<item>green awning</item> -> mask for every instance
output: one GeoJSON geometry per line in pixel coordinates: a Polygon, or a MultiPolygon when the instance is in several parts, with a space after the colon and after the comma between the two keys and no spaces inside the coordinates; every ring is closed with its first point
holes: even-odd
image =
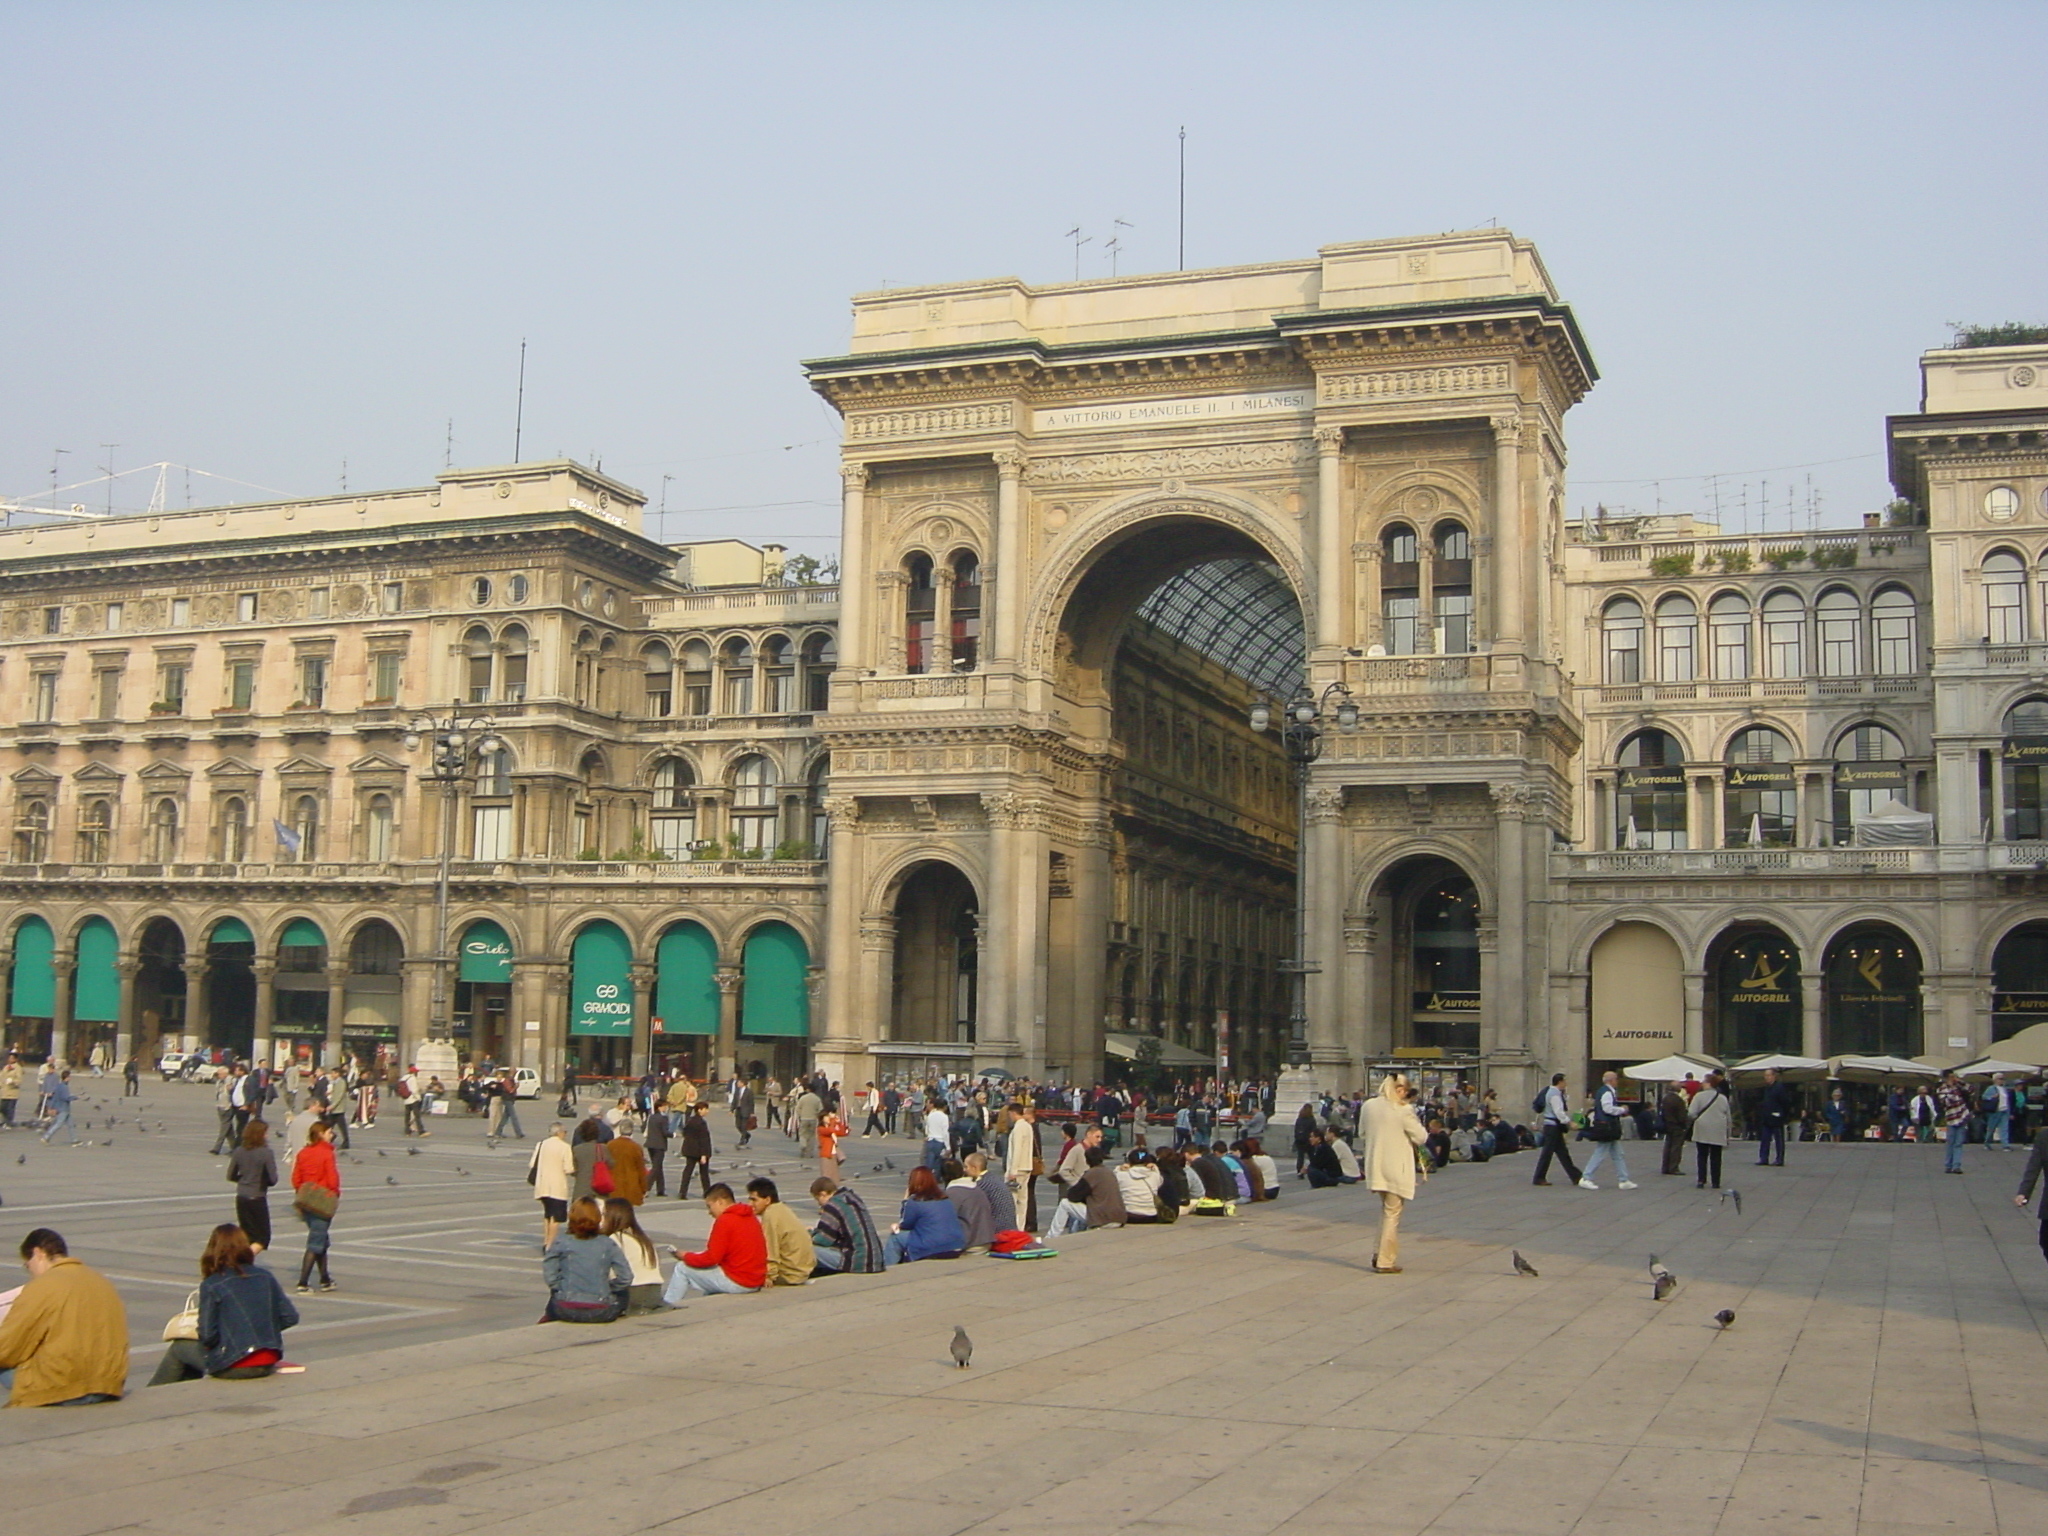
{"type": "Polygon", "coordinates": [[[324,934],[318,925],[304,917],[293,920],[279,937],[278,944],[280,948],[325,948],[326,942],[324,934]]]}
{"type": "Polygon", "coordinates": [[[73,986],[73,1017],[78,1022],[113,1023],[119,1022],[120,980],[117,968],[118,940],[115,930],[107,919],[95,916],[80,927],[76,942],[76,963],[73,986]]]}
{"type": "Polygon", "coordinates": [[[685,922],[670,928],[659,940],[656,957],[657,973],[653,1006],[654,1017],[659,1020],[661,1035],[716,1035],[719,1025],[721,995],[716,984],[717,946],[710,933],[696,922],[685,922]]]}
{"type": "Polygon", "coordinates": [[[53,1019],[56,990],[53,964],[54,936],[49,924],[43,917],[31,915],[21,921],[14,933],[10,1013],[15,1017],[53,1019]]]}
{"type": "Polygon", "coordinates": [[[807,1037],[809,1005],[807,985],[808,950],[803,938],[785,923],[763,923],[749,934],[744,947],[740,1035],[752,1037],[807,1037]]]}
{"type": "Polygon", "coordinates": [[[465,929],[459,948],[458,980],[470,982],[510,982],[513,974],[513,947],[503,928],[493,920],[477,920],[465,929]]]}
{"type": "Polygon", "coordinates": [[[209,944],[254,944],[253,934],[242,920],[232,917],[225,917],[216,922],[209,936],[209,944]]]}
{"type": "Polygon", "coordinates": [[[630,941],[617,926],[607,921],[592,922],[578,933],[572,945],[569,1030],[571,1036],[631,1037],[633,1030],[633,997],[630,941]]]}

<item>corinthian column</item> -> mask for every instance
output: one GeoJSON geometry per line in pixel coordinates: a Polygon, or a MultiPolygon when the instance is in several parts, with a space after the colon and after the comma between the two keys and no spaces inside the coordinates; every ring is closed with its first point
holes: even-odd
{"type": "Polygon", "coordinates": [[[864,464],[842,464],[843,498],[838,649],[840,670],[852,677],[869,664],[865,606],[868,576],[864,516],[864,494],[869,472],[864,464]]]}
{"type": "Polygon", "coordinates": [[[1346,590],[1348,585],[1341,508],[1341,452],[1344,434],[1340,427],[1317,428],[1314,435],[1318,453],[1318,482],[1316,560],[1317,629],[1312,648],[1334,657],[1346,643],[1346,590]]]}
{"type": "Polygon", "coordinates": [[[1525,547],[1520,488],[1520,416],[1500,415],[1489,421],[1495,437],[1494,537],[1489,572],[1493,594],[1492,627],[1495,650],[1524,650],[1526,637],[1523,564],[1531,552],[1525,547]]]}
{"type": "MultiPolygon", "coordinates": [[[[1027,458],[1022,451],[1013,448],[997,450],[993,455],[998,475],[995,578],[994,587],[994,660],[1013,667],[1019,662],[1026,585],[1023,571],[1021,513],[1021,479],[1027,458]]],[[[984,615],[989,610],[988,579],[984,573],[984,615]]]]}

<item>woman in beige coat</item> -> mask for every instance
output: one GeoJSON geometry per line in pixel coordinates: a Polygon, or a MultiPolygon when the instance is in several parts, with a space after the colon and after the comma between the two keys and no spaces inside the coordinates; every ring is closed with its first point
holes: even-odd
{"type": "Polygon", "coordinates": [[[1404,1205],[1415,1197],[1417,1177],[1416,1151],[1424,1142],[1426,1131],[1412,1107],[1413,1093],[1403,1075],[1390,1073],[1381,1082],[1378,1096],[1365,1104],[1361,1116],[1361,1160],[1367,1186],[1380,1195],[1382,1215],[1378,1246],[1371,1265],[1375,1273],[1399,1273],[1398,1225],[1404,1205]]]}
{"type": "Polygon", "coordinates": [[[574,1156],[561,1124],[557,1122],[537,1145],[530,1161],[528,1178],[542,1210],[544,1234],[543,1249],[550,1247],[567,1217],[569,1200],[576,1172],[574,1156]]]}

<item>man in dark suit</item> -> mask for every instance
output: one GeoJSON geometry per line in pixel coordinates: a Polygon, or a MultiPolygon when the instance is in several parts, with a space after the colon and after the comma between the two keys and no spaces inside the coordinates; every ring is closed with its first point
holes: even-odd
{"type": "Polygon", "coordinates": [[[1791,1088],[1782,1082],[1777,1068],[1769,1068],[1764,1073],[1765,1085],[1761,1094],[1758,1113],[1759,1141],[1758,1165],[1774,1164],[1783,1167],[1785,1150],[1785,1126],[1794,1116],[1796,1106],[1791,1088]]]}
{"type": "Polygon", "coordinates": [[[1680,1175],[1684,1147],[1689,1138],[1690,1115],[1686,1094],[1675,1084],[1668,1084],[1659,1104],[1663,1125],[1664,1144],[1661,1174],[1671,1176],[1680,1175]]]}
{"type": "MultiPolygon", "coordinates": [[[[2037,1184],[2048,1171],[2048,1133],[2035,1137],[2030,1156],[2014,1199],[2017,1206],[2023,1209],[2027,1206],[2037,1184]]],[[[2048,1187],[2044,1187],[2039,1213],[2040,1225],[2039,1239],[2044,1258],[2048,1260],[2048,1187]]]]}

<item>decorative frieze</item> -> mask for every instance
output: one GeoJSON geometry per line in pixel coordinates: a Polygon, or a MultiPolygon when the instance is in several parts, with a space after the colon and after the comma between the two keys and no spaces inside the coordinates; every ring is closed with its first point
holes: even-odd
{"type": "Polygon", "coordinates": [[[1028,484],[1067,484],[1092,481],[1156,480],[1254,472],[1299,471],[1314,465],[1318,448],[1311,439],[1294,438],[1192,447],[1119,452],[1032,459],[1024,473],[1028,484]]]}
{"type": "Polygon", "coordinates": [[[1482,363],[1324,375],[1320,381],[1322,403],[1333,404],[1499,393],[1511,387],[1511,370],[1506,363],[1482,363]]]}
{"type": "Polygon", "coordinates": [[[851,415],[846,419],[845,436],[849,444],[887,440],[1005,431],[1015,427],[1015,405],[1008,400],[920,410],[851,415]]]}

